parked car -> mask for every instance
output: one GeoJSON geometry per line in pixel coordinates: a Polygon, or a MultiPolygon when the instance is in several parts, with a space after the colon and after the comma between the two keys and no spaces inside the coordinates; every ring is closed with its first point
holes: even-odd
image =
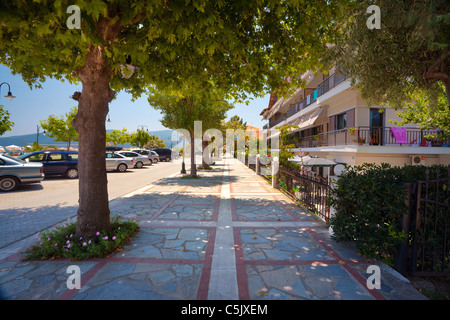
{"type": "Polygon", "coordinates": [[[145,165],[150,165],[152,164],[152,160],[147,156],[139,154],[139,153],[128,151],[118,151],[117,154],[120,154],[126,157],[133,158],[134,160],[134,167],[137,168],[142,168],[144,164],[145,165]]]}
{"type": "Polygon", "coordinates": [[[122,147],[112,146],[106,146],[106,151],[110,151],[112,152],[117,151],[121,151],[123,148],[122,147]]]}
{"type": "Polygon", "coordinates": [[[107,152],[105,157],[106,165],[106,170],[116,170],[120,172],[125,172],[128,168],[132,168],[134,165],[134,159],[132,158],[124,157],[126,156],[116,153],[111,153],[107,152]]]}
{"type": "Polygon", "coordinates": [[[171,149],[165,148],[156,148],[151,150],[154,151],[159,155],[159,160],[162,161],[171,161],[172,157],[172,153],[171,149]]]}
{"type": "Polygon", "coordinates": [[[45,175],[43,172],[43,167],[42,163],[28,163],[24,161],[5,154],[0,154],[0,191],[11,191],[17,189],[21,184],[28,183],[39,183],[44,179],[45,175]]]}
{"type": "Polygon", "coordinates": [[[155,163],[159,161],[159,154],[152,150],[150,151],[152,158],[153,162],[155,162],[155,163]]]}
{"type": "Polygon", "coordinates": [[[132,149],[131,152],[135,152],[148,157],[150,160],[151,158],[152,163],[155,163],[159,161],[159,155],[155,152],[150,150],[142,149],[132,149]]]}
{"type": "Polygon", "coordinates": [[[37,151],[25,154],[16,158],[23,160],[27,162],[38,162],[43,164],[44,172],[45,176],[56,175],[65,175],[66,177],[71,179],[78,178],[78,152],[70,151],[37,151]]]}

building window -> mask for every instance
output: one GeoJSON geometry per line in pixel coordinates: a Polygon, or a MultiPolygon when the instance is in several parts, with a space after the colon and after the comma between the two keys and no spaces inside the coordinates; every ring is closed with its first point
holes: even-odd
{"type": "Polygon", "coordinates": [[[336,130],[340,130],[346,128],[347,126],[347,113],[341,113],[343,114],[336,115],[336,124],[335,128],[336,130]]]}

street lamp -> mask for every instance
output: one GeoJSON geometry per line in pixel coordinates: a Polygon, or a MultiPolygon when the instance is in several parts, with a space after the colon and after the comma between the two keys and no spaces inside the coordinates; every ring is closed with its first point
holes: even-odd
{"type": "Polygon", "coordinates": [[[186,153],[185,146],[185,138],[183,134],[183,158],[182,165],[181,174],[186,174],[185,163],[185,151],[186,153]]]}
{"type": "Polygon", "coordinates": [[[14,96],[13,96],[10,90],[10,85],[6,82],[4,82],[0,84],[0,89],[3,84],[9,85],[8,86],[8,93],[5,97],[10,101],[11,101],[16,97],[14,96]]]}
{"type": "MultiPolygon", "coordinates": [[[[39,129],[42,128],[42,126],[41,128],[38,124],[37,127],[37,134],[36,141],[39,146],[38,138],[39,140],[39,129]]],[[[45,135],[47,134],[45,130],[45,128],[43,134],[45,135]]]]}
{"type": "Polygon", "coordinates": [[[148,126],[144,125],[141,125],[137,127],[137,130],[141,130],[140,129],[144,130],[145,127],[147,132],[148,132],[148,126]]]}

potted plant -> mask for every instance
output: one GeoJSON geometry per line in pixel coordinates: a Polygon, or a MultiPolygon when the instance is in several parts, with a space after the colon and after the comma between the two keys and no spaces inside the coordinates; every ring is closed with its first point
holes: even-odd
{"type": "Polygon", "coordinates": [[[359,130],[355,127],[351,127],[353,128],[349,128],[348,131],[351,135],[355,135],[355,133],[359,130]]]}
{"type": "Polygon", "coordinates": [[[366,144],[364,143],[366,142],[365,138],[361,138],[361,137],[357,139],[354,139],[353,142],[355,142],[359,144],[360,145],[366,144]]]}

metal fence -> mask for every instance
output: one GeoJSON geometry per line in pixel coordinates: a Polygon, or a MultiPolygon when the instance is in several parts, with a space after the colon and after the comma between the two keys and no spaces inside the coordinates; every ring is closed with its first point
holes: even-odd
{"type": "Polygon", "coordinates": [[[310,174],[305,174],[297,170],[280,166],[280,176],[278,181],[278,185],[293,198],[301,203],[305,207],[317,215],[326,222],[328,222],[330,218],[330,208],[328,202],[328,197],[330,190],[330,186],[327,179],[310,174]]]}
{"type": "Polygon", "coordinates": [[[411,272],[415,273],[440,274],[444,274],[448,276],[450,273],[450,209],[450,164],[445,172],[442,174],[438,167],[434,170],[426,169],[426,179],[417,181],[417,192],[411,195],[416,201],[415,213],[411,218],[411,233],[412,237],[411,248],[411,272]]]}

